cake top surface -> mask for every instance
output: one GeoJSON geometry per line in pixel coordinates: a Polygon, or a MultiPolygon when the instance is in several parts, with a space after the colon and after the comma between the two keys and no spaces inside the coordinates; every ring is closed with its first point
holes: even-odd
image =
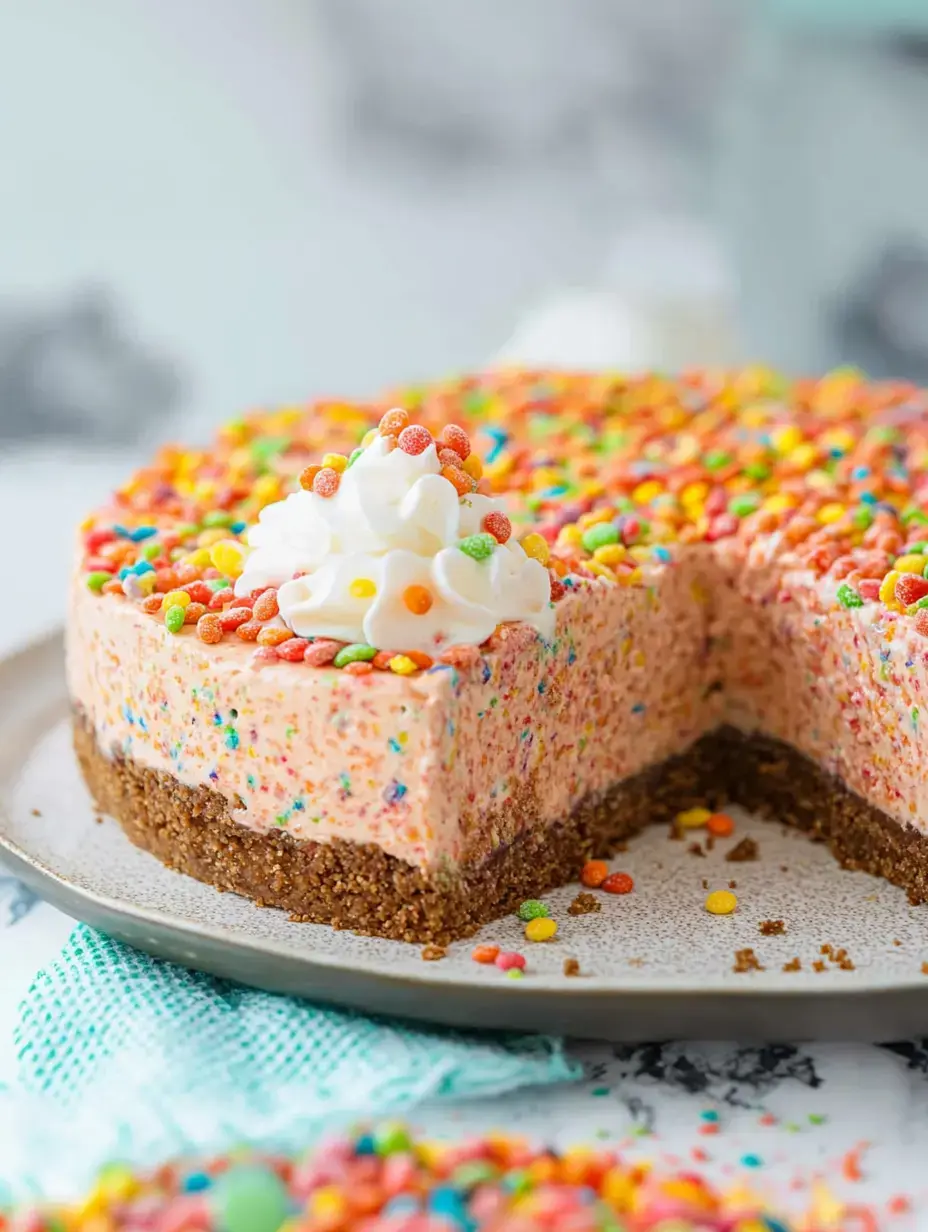
{"type": "Polygon", "coordinates": [[[207,643],[238,636],[259,660],[332,664],[362,673],[381,666],[408,675],[493,637],[493,630],[516,621],[550,637],[553,603],[595,585],[640,585],[694,543],[721,543],[746,550],[761,539],[784,568],[800,570],[846,608],[872,604],[928,633],[928,397],[908,383],[869,384],[856,370],[839,370],[817,380],[788,380],[763,368],[691,373],[676,377],[500,370],[402,390],[370,404],[328,401],[252,414],[224,425],[210,447],[166,446],[83,524],[81,571],[88,587],[109,602],[132,602],[177,634],[197,635],[207,643]]]}

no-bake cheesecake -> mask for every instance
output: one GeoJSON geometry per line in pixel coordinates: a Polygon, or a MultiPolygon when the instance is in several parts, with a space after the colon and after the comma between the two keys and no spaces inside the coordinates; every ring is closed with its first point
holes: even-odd
{"type": "Polygon", "coordinates": [[[225,426],[209,449],[164,448],[82,526],[66,631],[77,750],[90,791],[133,840],[176,869],[308,920],[406,940],[444,941],[468,933],[529,897],[573,878],[584,862],[640,828],[691,806],[730,798],[826,836],[840,859],[901,884],[915,902],[928,898],[928,762],[920,717],[928,658],[928,398],[908,384],[868,384],[852,370],[796,383],[757,369],[666,377],[514,371],[485,374],[397,392],[377,404],[326,403],[253,415],[225,426]]]}

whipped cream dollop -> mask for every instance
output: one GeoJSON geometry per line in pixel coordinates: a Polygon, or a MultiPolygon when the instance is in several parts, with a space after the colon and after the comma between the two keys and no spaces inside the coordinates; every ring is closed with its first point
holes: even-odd
{"type": "Polygon", "coordinates": [[[264,509],[247,537],[251,550],[235,589],[239,595],[268,585],[277,585],[280,616],[298,637],[328,637],[394,651],[419,650],[433,655],[454,644],[482,644],[502,621],[528,622],[549,640],[553,636],[555,619],[547,570],[511,538],[480,560],[460,549],[461,541],[480,532],[487,513],[502,510],[502,501],[476,493],[462,496],[442,474],[435,443],[416,456],[378,435],[343,473],[336,493],[328,498],[303,489],[264,509]]]}

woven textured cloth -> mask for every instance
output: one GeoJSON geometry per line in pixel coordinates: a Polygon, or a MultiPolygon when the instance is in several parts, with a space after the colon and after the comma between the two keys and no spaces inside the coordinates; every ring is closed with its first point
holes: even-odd
{"type": "Polygon", "coordinates": [[[76,927],[58,960],[36,977],[22,1005],[16,1035],[22,1094],[18,1120],[40,1136],[44,1153],[60,1145],[81,1177],[109,1158],[139,1163],[178,1152],[224,1150],[245,1142],[265,1146],[295,1146],[336,1124],[370,1114],[404,1113],[426,1101],[474,1097],[578,1078],[580,1069],[566,1057],[560,1041],[536,1036],[466,1034],[369,1018],[247,988],[153,959],[84,926],[76,927]]]}

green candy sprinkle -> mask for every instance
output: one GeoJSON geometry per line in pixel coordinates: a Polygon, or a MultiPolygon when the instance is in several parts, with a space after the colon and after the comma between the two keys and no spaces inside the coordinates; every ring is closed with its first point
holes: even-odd
{"type": "Polygon", "coordinates": [[[852,515],[852,521],[855,527],[859,529],[867,529],[873,524],[874,516],[868,506],[861,506],[854,511],[852,515]]]}
{"type": "Polygon", "coordinates": [[[180,632],[184,625],[185,619],[185,608],[178,604],[168,608],[165,613],[165,625],[169,632],[176,634],[180,632]]]}
{"type": "Polygon", "coordinates": [[[729,510],[734,516],[741,517],[746,516],[755,511],[760,503],[760,496],[756,493],[748,492],[732,497],[728,506],[729,510]]]}
{"type": "Polygon", "coordinates": [[[360,447],[353,450],[349,456],[346,469],[350,468],[361,455],[365,451],[360,447]]]}
{"type": "Polygon", "coordinates": [[[186,542],[197,537],[201,529],[198,525],[192,524],[185,524],[176,528],[175,533],[182,543],[186,542]]]}
{"type": "Polygon", "coordinates": [[[232,514],[221,510],[214,510],[206,513],[202,518],[204,527],[209,528],[225,527],[230,525],[234,519],[232,514]]]}
{"type": "Polygon", "coordinates": [[[518,909],[518,914],[521,919],[526,922],[539,918],[548,917],[550,913],[546,905],[539,900],[530,899],[523,902],[518,909]]]}
{"type": "Polygon", "coordinates": [[[497,545],[497,540],[493,535],[484,532],[462,538],[458,544],[459,549],[465,554],[477,561],[488,559],[493,553],[497,545]]]}
{"type": "Polygon", "coordinates": [[[619,543],[619,533],[616,527],[611,523],[599,523],[589,527],[583,532],[582,539],[583,547],[591,553],[600,547],[619,543]]]}
{"type": "Polygon", "coordinates": [[[377,652],[376,648],[365,644],[350,644],[339,650],[333,661],[335,668],[341,668],[352,662],[361,661],[370,661],[376,656],[377,652]]]}
{"type": "Polygon", "coordinates": [[[290,1204],[286,1186],[270,1169],[258,1166],[239,1165],[232,1168],[218,1178],[209,1195],[209,1204],[220,1232],[277,1232],[284,1224],[290,1212],[290,1204]]]}
{"type": "Polygon", "coordinates": [[[705,466],[712,471],[721,469],[731,463],[732,459],[732,455],[727,452],[719,450],[711,450],[705,455],[704,462],[705,466]]]}
{"type": "Polygon", "coordinates": [[[386,1156],[408,1152],[412,1145],[409,1134],[405,1126],[397,1122],[386,1122],[375,1129],[373,1136],[373,1143],[376,1154],[380,1156],[386,1156]]]}
{"type": "Polygon", "coordinates": [[[214,591],[218,591],[223,589],[230,588],[231,584],[227,578],[221,577],[220,578],[210,579],[207,581],[207,585],[214,591]]]}
{"type": "Polygon", "coordinates": [[[856,590],[844,582],[837,590],[837,598],[840,604],[846,609],[853,608],[858,608],[863,606],[863,600],[856,590]]]}
{"type": "Polygon", "coordinates": [[[86,584],[90,590],[96,593],[101,593],[103,585],[113,577],[114,575],[104,571],[93,571],[86,576],[86,584]]]}
{"type": "Polygon", "coordinates": [[[521,968],[515,967],[507,970],[505,974],[507,978],[514,980],[521,980],[524,974],[521,968]]]}
{"type": "Polygon", "coordinates": [[[153,560],[161,554],[163,550],[160,544],[156,543],[147,543],[141,547],[141,554],[142,558],[149,561],[153,560]]]}
{"type": "Polygon", "coordinates": [[[744,468],[744,474],[755,482],[762,482],[770,477],[770,468],[764,463],[760,462],[748,463],[744,468]]]}

